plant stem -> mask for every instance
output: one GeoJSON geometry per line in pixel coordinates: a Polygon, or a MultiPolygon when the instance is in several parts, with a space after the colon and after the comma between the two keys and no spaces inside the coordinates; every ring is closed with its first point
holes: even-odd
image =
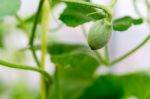
{"type": "Polygon", "coordinates": [[[150,39],[150,35],[148,35],[141,43],[130,51],[119,58],[111,62],[110,65],[114,65],[114,64],[118,63],[126,58],[135,52],[146,44],[150,39]]]}
{"type": "Polygon", "coordinates": [[[44,69],[45,65],[46,56],[47,50],[47,40],[48,30],[49,18],[49,14],[50,10],[49,1],[48,0],[44,0],[43,12],[42,19],[42,43],[41,47],[42,53],[41,52],[42,56],[41,54],[40,68],[44,69]]]}
{"type": "Polygon", "coordinates": [[[102,61],[102,64],[107,65],[105,61],[104,63],[104,59],[102,57],[100,52],[96,51],[93,52],[98,56],[98,57],[101,63],[102,61]]]}
{"type": "Polygon", "coordinates": [[[38,23],[40,17],[41,11],[43,6],[44,0],[40,0],[39,6],[37,12],[35,16],[36,16],[35,19],[32,30],[32,33],[30,37],[29,45],[32,46],[33,46],[34,41],[35,37],[35,35],[38,23]]]}
{"type": "MultiPolygon", "coordinates": [[[[46,55],[47,51],[47,40],[48,30],[49,16],[50,9],[49,0],[43,0],[44,2],[43,7],[42,22],[42,38],[41,53],[40,68],[44,70],[45,68],[46,55]]],[[[48,92],[46,91],[48,91],[47,87],[47,83],[45,79],[44,80],[42,76],[41,79],[41,99],[48,99],[48,92]]]]}
{"type": "Polygon", "coordinates": [[[50,75],[45,71],[41,69],[32,67],[33,66],[21,65],[12,63],[1,60],[0,61],[0,65],[2,65],[6,67],[15,68],[20,69],[33,71],[38,72],[44,76],[50,83],[52,83],[52,79],[50,75]]]}
{"type": "MultiPolygon", "coordinates": [[[[133,0],[133,6],[135,11],[137,15],[145,20],[149,23],[150,23],[149,17],[144,17],[138,8],[137,4],[137,0],[133,0]]],[[[150,5],[148,1],[146,0],[145,0],[146,6],[147,4],[148,10],[150,7],[150,5]]],[[[149,12],[149,10],[147,11],[149,12]]],[[[149,16],[149,15],[148,14],[148,16],[149,16]]]]}
{"type": "Polygon", "coordinates": [[[98,8],[103,10],[105,10],[103,11],[107,13],[109,18],[112,19],[112,14],[110,9],[108,9],[110,8],[103,5],[97,4],[96,4],[89,2],[82,1],[72,0],[60,0],[63,2],[71,3],[80,4],[92,7],[98,8]]]}
{"type": "Polygon", "coordinates": [[[145,3],[150,10],[150,4],[148,0],[145,0],[145,3]]]}
{"type": "Polygon", "coordinates": [[[35,35],[38,23],[40,15],[44,1],[45,0],[41,0],[39,5],[38,10],[36,14],[35,20],[33,25],[32,32],[31,36],[30,37],[29,43],[31,51],[35,60],[37,65],[40,66],[40,64],[37,57],[34,46],[34,43],[35,35]]]}
{"type": "Polygon", "coordinates": [[[150,8],[150,2],[147,0],[145,0],[145,4],[147,5],[147,12],[148,14],[146,20],[148,23],[149,25],[150,21],[150,12],[149,14],[150,8]]]}
{"type": "Polygon", "coordinates": [[[34,46],[31,46],[30,48],[34,59],[36,63],[38,66],[39,67],[40,67],[40,63],[36,54],[36,51],[34,46]]]}
{"type": "Polygon", "coordinates": [[[118,0],[112,0],[112,3],[108,6],[111,8],[113,8],[115,4],[116,4],[118,0]]]}
{"type": "Polygon", "coordinates": [[[105,64],[109,64],[110,60],[109,59],[109,54],[108,47],[107,44],[104,48],[104,54],[105,52],[104,60],[105,64]]]}
{"type": "Polygon", "coordinates": [[[135,11],[139,16],[143,18],[143,16],[139,10],[136,3],[137,1],[138,0],[133,0],[133,6],[135,10],[135,11]]]}
{"type": "Polygon", "coordinates": [[[63,99],[63,96],[62,96],[60,84],[59,77],[60,73],[59,75],[59,69],[58,65],[56,65],[55,76],[54,74],[55,78],[55,88],[57,96],[57,99],[63,99]]]}
{"type": "MultiPolygon", "coordinates": [[[[29,47],[32,53],[33,57],[35,61],[38,66],[38,68],[40,64],[37,57],[34,46],[33,47],[33,43],[32,46],[29,47]]],[[[16,19],[20,22],[21,26],[24,30],[26,32],[28,32],[25,25],[24,26],[24,21],[22,20],[21,19],[18,15],[16,15],[16,19]]],[[[25,49],[26,49],[26,48],[25,47],[25,49]]]]}

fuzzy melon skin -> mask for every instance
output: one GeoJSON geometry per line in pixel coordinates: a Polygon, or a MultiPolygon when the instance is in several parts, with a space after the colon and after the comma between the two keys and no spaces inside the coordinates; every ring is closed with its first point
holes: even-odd
{"type": "Polygon", "coordinates": [[[112,29],[112,23],[111,23],[106,20],[99,20],[97,21],[96,21],[90,29],[89,31],[88,38],[88,43],[92,50],[96,50],[101,48],[105,46],[108,42],[110,39],[112,32],[113,27],[112,29]]]}

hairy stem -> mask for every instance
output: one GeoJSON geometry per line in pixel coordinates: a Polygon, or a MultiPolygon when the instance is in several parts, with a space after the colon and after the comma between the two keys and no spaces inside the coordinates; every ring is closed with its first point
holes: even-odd
{"type": "Polygon", "coordinates": [[[38,72],[43,75],[45,79],[46,79],[51,83],[52,83],[52,79],[50,75],[45,71],[41,69],[32,67],[32,66],[21,65],[8,62],[1,60],[0,61],[0,65],[2,65],[6,67],[13,68],[15,68],[20,69],[33,71],[38,72]]]}
{"type": "MultiPolygon", "coordinates": [[[[41,53],[40,68],[44,70],[45,69],[45,65],[47,50],[47,40],[48,30],[49,16],[50,9],[49,0],[44,0],[43,8],[42,21],[42,38],[41,53]]],[[[49,88],[47,88],[47,83],[45,79],[44,80],[42,76],[41,79],[41,99],[48,99],[48,92],[47,92],[49,88]]]]}
{"type": "Polygon", "coordinates": [[[129,56],[134,53],[146,44],[150,39],[150,35],[148,35],[141,43],[130,51],[119,58],[111,62],[110,65],[114,65],[114,64],[118,63],[123,60],[129,56]]]}

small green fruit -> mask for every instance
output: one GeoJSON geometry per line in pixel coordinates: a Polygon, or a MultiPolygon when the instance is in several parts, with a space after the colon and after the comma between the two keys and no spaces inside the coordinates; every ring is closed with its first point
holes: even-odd
{"type": "Polygon", "coordinates": [[[111,23],[106,20],[99,20],[98,22],[97,20],[91,28],[88,35],[88,43],[91,48],[91,49],[95,50],[99,49],[103,47],[107,44],[110,39],[112,32],[112,23],[111,23]]]}

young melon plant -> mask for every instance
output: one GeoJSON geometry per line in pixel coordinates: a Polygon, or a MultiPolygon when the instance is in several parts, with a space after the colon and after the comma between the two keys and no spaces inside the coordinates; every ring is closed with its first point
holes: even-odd
{"type": "MultiPolygon", "coordinates": [[[[97,75],[96,72],[100,66],[108,66],[109,69],[114,65],[124,60],[144,46],[150,39],[150,35],[147,36],[141,43],[131,50],[120,57],[114,60],[110,60],[110,56],[108,50],[109,48],[108,43],[109,43],[114,30],[120,32],[126,31],[133,26],[139,25],[145,22],[150,26],[150,12],[148,12],[147,16],[143,16],[139,9],[137,5],[138,0],[130,0],[133,5],[135,11],[139,17],[135,18],[129,15],[125,15],[120,18],[114,18],[113,8],[119,0],[111,0],[111,3],[109,5],[105,5],[97,3],[93,3],[92,0],[40,0],[38,7],[37,12],[27,18],[23,18],[17,13],[20,8],[22,3],[21,0],[0,0],[0,49],[5,49],[5,45],[4,40],[7,36],[7,32],[11,30],[5,22],[8,17],[14,18],[17,22],[13,26],[18,29],[24,31],[29,38],[28,45],[24,48],[19,49],[22,53],[26,51],[31,51],[32,55],[37,67],[33,66],[29,66],[25,64],[18,64],[14,62],[10,62],[1,58],[0,62],[0,66],[2,66],[36,72],[40,74],[40,85],[39,95],[35,94],[32,96],[30,91],[19,83],[19,87],[15,87],[12,91],[13,94],[11,99],[65,99],[150,99],[150,79],[149,75],[143,72],[123,75],[121,76],[111,73],[104,75],[97,75]],[[60,15],[58,20],[62,22],[63,25],[74,28],[80,26],[86,39],[87,44],[74,44],[56,40],[55,41],[49,37],[52,32],[61,29],[60,25],[56,29],[48,28],[54,24],[50,22],[53,16],[52,13],[55,9],[53,9],[57,6],[61,6],[58,4],[65,4],[66,6],[63,11],[60,15]],[[50,57],[50,61],[55,65],[55,70],[53,74],[46,70],[46,57],[48,53],[50,57]],[[88,24],[91,21],[92,25],[87,31],[83,24],[88,24]],[[103,50],[104,52],[102,55],[98,50],[103,50]],[[37,52],[41,53],[40,57],[38,57],[37,52]],[[34,42],[36,41],[41,43],[34,42]]],[[[150,0],[144,0],[144,6],[146,6],[147,10],[150,11],[150,0]]],[[[0,84],[0,93],[4,88],[0,84]]]]}

